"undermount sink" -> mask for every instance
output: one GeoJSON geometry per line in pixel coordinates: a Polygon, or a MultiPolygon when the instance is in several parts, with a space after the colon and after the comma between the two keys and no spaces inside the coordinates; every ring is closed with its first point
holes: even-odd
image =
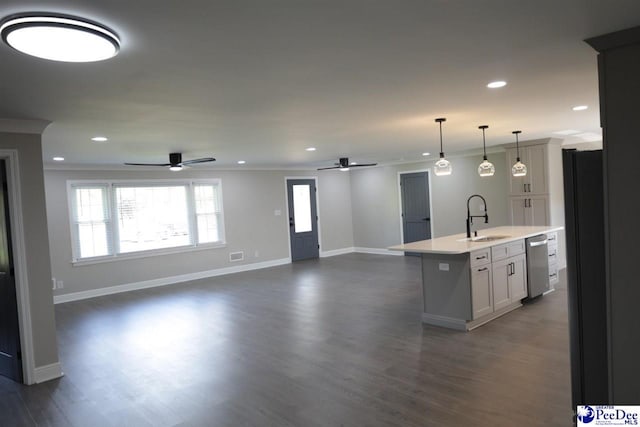
{"type": "Polygon", "coordinates": [[[457,241],[462,242],[487,242],[508,238],[512,236],[504,235],[491,235],[489,236],[479,236],[470,238],[466,238],[457,240],[457,241]]]}

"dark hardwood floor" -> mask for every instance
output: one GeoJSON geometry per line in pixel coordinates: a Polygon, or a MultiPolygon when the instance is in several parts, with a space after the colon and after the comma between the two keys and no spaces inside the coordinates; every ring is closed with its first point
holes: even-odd
{"type": "Polygon", "coordinates": [[[0,377],[0,426],[7,426],[338,426],[571,426],[571,420],[566,290],[561,289],[471,332],[465,333],[421,325],[420,262],[418,258],[351,254],[182,284],[56,305],[57,326],[61,359],[66,377],[28,388],[0,377]]]}

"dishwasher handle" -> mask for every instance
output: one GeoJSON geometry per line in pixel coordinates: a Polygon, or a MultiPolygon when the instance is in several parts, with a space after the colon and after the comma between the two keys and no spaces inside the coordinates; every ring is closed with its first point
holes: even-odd
{"type": "Polygon", "coordinates": [[[548,241],[547,239],[540,241],[528,242],[529,246],[531,247],[535,247],[545,245],[547,245],[548,241]]]}

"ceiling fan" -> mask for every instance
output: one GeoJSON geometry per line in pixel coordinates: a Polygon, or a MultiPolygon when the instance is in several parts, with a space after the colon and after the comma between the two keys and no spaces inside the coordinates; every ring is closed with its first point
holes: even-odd
{"type": "Polygon", "coordinates": [[[360,167],[373,166],[377,165],[377,163],[373,163],[363,164],[352,163],[350,164],[348,157],[344,157],[339,159],[339,163],[335,163],[335,166],[322,168],[318,168],[318,170],[339,169],[342,171],[347,171],[351,168],[356,167],[360,167]]]}
{"type": "Polygon", "coordinates": [[[138,166],[153,166],[168,167],[172,171],[178,171],[182,170],[183,166],[186,166],[194,164],[210,162],[214,162],[216,159],[211,157],[195,159],[183,161],[182,158],[182,153],[169,153],[169,163],[158,164],[144,163],[125,163],[125,165],[138,166]]]}

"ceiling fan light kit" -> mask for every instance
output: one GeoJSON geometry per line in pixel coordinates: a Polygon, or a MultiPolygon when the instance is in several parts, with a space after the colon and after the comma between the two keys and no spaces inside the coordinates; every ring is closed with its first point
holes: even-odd
{"type": "Polygon", "coordinates": [[[439,123],[440,137],[440,159],[435,163],[434,168],[434,172],[436,176],[442,176],[451,175],[452,171],[452,166],[450,162],[445,158],[443,150],[442,125],[443,122],[446,121],[446,118],[436,118],[435,122],[439,123]]]}
{"type": "Polygon", "coordinates": [[[81,18],[67,15],[40,13],[23,13],[10,16],[4,19],[0,25],[0,35],[5,43],[16,50],[29,55],[48,60],[67,62],[92,62],[105,60],[113,57],[118,54],[120,47],[120,40],[116,33],[103,25],[81,18]]]}
{"type": "Polygon", "coordinates": [[[490,126],[486,125],[482,125],[478,128],[482,130],[483,136],[483,160],[478,168],[478,172],[481,177],[487,177],[495,175],[495,167],[492,163],[488,161],[486,153],[486,149],[485,130],[490,126]]]}

